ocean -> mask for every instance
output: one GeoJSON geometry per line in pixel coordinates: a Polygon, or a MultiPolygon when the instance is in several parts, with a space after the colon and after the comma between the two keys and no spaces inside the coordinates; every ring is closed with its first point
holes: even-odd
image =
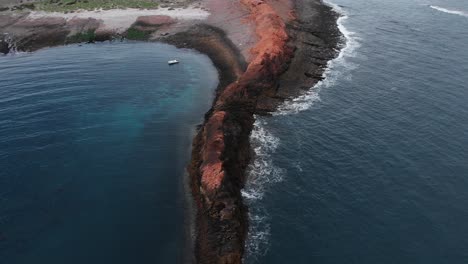
{"type": "MultiPolygon", "coordinates": [[[[343,38],[340,56],[330,62],[324,79],[304,95],[286,102],[271,117],[257,116],[251,140],[255,157],[249,167],[247,183],[242,195],[249,208],[250,227],[246,247],[245,263],[395,264],[440,263],[460,264],[468,262],[468,35],[468,2],[458,0],[331,0],[330,4],[342,15],[338,22],[343,38]]],[[[13,264],[47,263],[51,264],[76,263],[180,263],[187,255],[186,238],[188,222],[184,170],[190,155],[190,146],[195,128],[211,105],[218,79],[216,70],[207,57],[196,52],[153,43],[124,42],[58,47],[0,57],[0,263],[13,264]],[[166,61],[178,58],[183,63],[169,67],[166,61]]]]}
{"type": "Polygon", "coordinates": [[[22,53],[0,57],[0,263],[11,264],[49,263],[54,264],[113,263],[117,264],[152,263],[180,263],[187,254],[186,240],[189,208],[184,187],[185,167],[190,157],[190,148],[196,125],[202,123],[204,113],[210,108],[218,81],[217,71],[207,56],[191,51],[163,44],[127,42],[67,46],[44,49],[33,53],[22,53]],[[167,61],[176,58],[182,63],[168,67],[167,61]]]}
{"type": "Polygon", "coordinates": [[[247,243],[246,263],[307,263],[334,264],[352,263],[363,264],[468,263],[468,2],[456,0],[403,0],[389,1],[367,0],[330,0],[333,7],[342,15],[338,22],[344,41],[339,57],[330,62],[324,79],[304,95],[287,102],[271,117],[257,117],[251,140],[256,157],[250,166],[248,183],[242,194],[249,207],[250,228],[247,243]]]}

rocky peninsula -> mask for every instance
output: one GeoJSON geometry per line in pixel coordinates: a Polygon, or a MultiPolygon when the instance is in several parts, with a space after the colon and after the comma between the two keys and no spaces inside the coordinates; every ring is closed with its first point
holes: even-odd
{"type": "Polygon", "coordinates": [[[241,191],[246,180],[246,169],[252,157],[249,141],[249,136],[253,126],[255,114],[270,114],[283,100],[299,95],[309,89],[322,78],[327,62],[337,56],[340,39],[340,34],[336,24],[337,14],[320,0],[236,0],[232,1],[204,0],[203,1],[168,3],[155,9],[144,9],[74,10],[63,12],[48,12],[36,9],[34,3],[8,3],[1,5],[0,20],[0,52],[7,53],[14,51],[32,51],[45,47],[75,43],[127,39],[165,42],[176,46],[195,49],[209,56],[219,71],[220,81],[212,107],[205,115],[204,122],[200,126],[193,141],[191,162],[188,167],[190,185],[196,210],[195,215],[194,261],[198,263],[241,263],[248,229],[247,209],[242,200],[241,191]]]}

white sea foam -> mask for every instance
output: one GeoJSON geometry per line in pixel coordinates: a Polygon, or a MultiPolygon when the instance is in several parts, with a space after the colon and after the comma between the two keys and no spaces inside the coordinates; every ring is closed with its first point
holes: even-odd
{"type": "Polygon", "coordinates": [[[268,243],[270,235],[269,217],[265,209],[260,202],[268,188],[273,184],[282,181],[284,173],[282,169],[274,165],[271,156],[275,151],[279,144],[279,139],[270,132],[265,129],[267,123],[265,119],[260,117],[256,117],[254,128],[251,134],[250,141],[255,154],[253,161],[249,166],[248,171],[248,179],[245,187],[242,191],[242,195],[249,207],[249,235],[246,244],[247,258],[254,258],[265,254],[268,249],[268,243]]]}
{"type": "MultiPolygon", "coordinates": [[[[272,157],[281,141],[266,129],[267,122],[265,118],[261,117],[255,117],[256,121],[250,139],[251,144],[255,154],[253,161],[248,170],[248,177],[246,185],[242,192],[243,197],[249,208],[249,232],[246,243],[246,260],[253,262],[259,257],[265,255],[269,249],[270,227],[270,217],[262,202],[263,197],[270,187],[274,184],[282,181],[285,174],[283,169],[277,166],[273,162],[272,157]]],[[[337,21],[339,29],[344,37],[340,52],[337,58],[328,62],[326,70],[323,75],[324,79],[316,84],[309,92],[297,98],[285,102],[274,115],[280,115],[293,114],[308,109],[315,102],[320,100],[319,91],[324,88],[332,86],[338,78],[347,78],[351,69],[357,66],[346,59],[353,57],[355,51],[359,46],[358,39],[354,32],[349,31],[342,23],[348,18],[341,8],[331,3],[327,3],[337,12],[343,15],[337,21]]],[[[303,171],[299,164],[297,164],[297,169],[303,171]]]]}
{"type": "Polygon", "coordinates": [[[308,109],[316,102],[320,100],[319,93],[321,89],[327,88],[333,86],[336,81],[340,78],[350,78],[349,74],[350,70],[356,68],[356,65],[349,61],[348,58],[355,56],[355,50],[360,46],[359,39],[356,35],[356,33],[348,30],[343,24],[348,18],[346,12],[339,6],[329,2],[325,2],[341,15],[337,22],[339,30],[340,30],[343,36],[343,43],[341,44],[339,56],[327,63],[327,67],[322,76],[324,79],[320,81],[306,93],[298,97],[286,101],[279,107],[277,112],[273,115],[283,115],[294,114],[308,109]]]}
{"type": "Polygon", "coordinates": [[[451,14],[467,17],[468,17],[468,13],[462,11],[456,10],[452,10],[437,6],[430,5],[430,8],[446,13],[451,14]]]}
{"type": "Polygon", "coordinates": [[[250,141],[255,154],[253,161],[249,166],[248,171],[248,181],[246,187],[242,191],[243,197],[248,200],[253,200],[262,199],[266,189],[270,183],[281,182],[283,173],[281,169],[273,165],[273,162],[271,158],[271,154],[274,153],[279,144],[279,139],[277,138],[265,129],[266,121],[265,119],[256,117],[253,130],[250,137],[250,141]]]}

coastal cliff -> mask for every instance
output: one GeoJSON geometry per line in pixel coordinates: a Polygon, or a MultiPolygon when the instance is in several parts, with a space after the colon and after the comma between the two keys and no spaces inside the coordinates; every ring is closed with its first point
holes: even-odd
{"type": "Polygon", "coordinates": [[[322,74],[328,61],[338,53],[336,49],[340,36],[336,26],[337,15],[328,6],[324,6],[321,2],[299,1],[294,2],[303,9],[296,13],[291,2],[283,1],[280,8],[269,1],[242,0],[242,2],[251,12],[250,20],[255,26],[258,39],[251,51],[251,59],[243,73],[234,81],[225,87],[221,87],[211,110],[206,114],[204,123],[194,140],[192,154],[192,159],[189,169],[192,190],[197,207],[195,253],[197,263],[241,263],[244,251],[244,245],[248,229],[247,216],[247,209],[242,201],[241,191],[245,182],[245,173],[251,158],[249,136],[253,126],[254,114],[266,114],[275,110],[279,103],[292,95],[298,95],[303,90],[310,87],[322,78],[322,74]],[[308,22],[316,23],[309,26],[308,22]]]}
{"type": "Polygon", "coordinates": [[[217,98],[212,109],[207,113],[204,124],[195,139],[192,155],[192,161],[189,167],[192,183],[192,190],[195,196],[198,209],[197,216],[197,236],[195,248],[196,259],[200,263],[241,263],[244,249],[244,243],[247,232],[246,209],[242,202],[241,190],[245,181],[245,171],[250,160],[250,152],[249,137],[254,121],[253,116],[256,110],[256,102],[262,91],[278,85],[278,76],[285,71],[293,53],[292,48],[287,45],[289,39],[285,22],[267,2],[244,0],[243,4],[248,7],[252,15],[250,19],[255,22],[256,32],[259,39],[251,51],[253,56],[244,73],[235,81],[227,86],[217,98]]]}

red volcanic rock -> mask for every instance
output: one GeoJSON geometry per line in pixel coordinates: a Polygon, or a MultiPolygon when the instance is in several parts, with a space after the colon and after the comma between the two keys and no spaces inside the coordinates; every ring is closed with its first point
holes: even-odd
{"type": "MultiPolygon", "coordinates": [[[[287,63],[291,55],[291,50],[286,45],[289,38],[286,29],[285,23],[272,7],[272,6],[263,2],[259,4],[257,0],[241,0],[245,5],[249,6],[252,14],[251,19],[256,23],[256,33],[260,39],[251,51],[256,56],[251,62],[249,66],[250,67],[263,64],[266,68],[270,65],[265,65],[266,60],[275,64],[280,64],[287,63]]],[[[278,74],[282,67],[278,67],[270,74],[278,74]]]]}
{"type": "Polygon", "coordinates": [[[48,28],[57,28],[66,24],[66,20],[64,18],[56,17],[46,17],[48,18],[43,17],[45,18],[29,19],[21,20],[14,24],[14,27],[31,28],[39,27],[48,28]]]}
{"type": "Polygon", "coordinates": [[[222,181],[226,175],[223,166],[222,155],[225,147],[223,129],[227,113],[224,109],[236,105],[244,105],[251,106],[239,110],[253,114],[254,110],[254,103],[262,88],[276,86],[275,79],[285,70],[292,55],[292,51],[287,45],[289,37],[287,33],[285,24],[281,17],[276,13],[275,9],[265,2],[258,0],[242,0],[243,4],[250,8],[251,18],[254,22],[259,40],[251,50],[253,58],[249,64],[245,73],[241,75],[237,81],[227,86],[223,93],[221,94],[215,104],[215,110],[206,123],[204,129],[204,144],[202,158],[203,161],[200,169],[202,186],[205,190],[214,191],[221,186],[222,181]]]}
{"type": "Polygon", "coordinates": [[[266,88],[270,88],[276,85],[275,80],[286,68],[293,54],[292,50],[287,44],[289,37],[287,33],[285,23],[272,6],[264,2],[253,0],[242,0],[242,3],[249,7],[252,14],[250,18],[255,24],[256,28],[256,34],[260,38],[251,50],[253,57],[246,71],[237,82],[229,85],[216,103],[217,108],[222,108],[222,105],[229,102],[233,103],[237,100],[255,100],[255,96],[262,92],[261,89],[266,88]]]}
{"type": "Polygon", "coordinates": [[[25,17],[27,15],[21,14],[15,14],[17,13],[11,14],[4,14],[0,13],[0,29],[4,29],[13,24],[19,20],[25,17]]]}
{"type": "Polygon", "coordinates": [[[222,164],[220,161],[224,148],[224,133],[222,125],[226,116],[226,112],[220,111],[213,114],[205,125],[204,134],[204,138],[205,144],[202,155],[203,161],[202,165],[200,169],[202,175],[201,180],[202,188],[207,191],[212,191],[219,188],[224,177],[224,172],[222,164]]]}
{"type": "Polygon", "coordinates": [[[98,28],[102,25],[102,21],[94,18],[79,18],[75,17],[67,21],[66,27],[70,30],[69,36],[72,36],[80,33],[94,31],[95,35],[95,39],[93,40],[100,41],[107,39],[110,39],[110,35],[108,38],[108,34],[103,34],[100,32],[98,32],[98,28]],[[104,39],[103,36],[107,36],[104,39]]]}
{"type": "Polygon", "coordinates": [[[33,51],[39,48],[47,46],[56,46],[65,43],[66,37],[71,31],[66,26],[66,20],[63,18],[45,18],[31,19],[27,18],[18,20],[13,24],[8,27],[8,32],[17,46],[17,50],[24,51],[33,51]],[[22,37],[19,38],[15,37],[18,35],[22,37]]]}
{"type": "Polygon", "coordinates": [[[240,0],[251,12],[250,19],[255,26],[258,40],[251,50],[252,58],[246,70],[237,80],[226,87],[218,97],[211,112],[206,116],[205,123],[195,140],[191,172],[194,195],[198,207],[196,253],[198,263],[213,263],[234,264],[241,263],[244,249],[244,242],[247,230],[246,210],[242,203],[242,198],[240,191],[243,187],[245,170],[248,164],[250,152],[249,135],[253,125],[253,115],[256,110],[256,103],[259,97],[267,91],[276,87],[279,75],[285,71],[293,54],[292,49],[286,45],[289,39],[283,19],[268,2],[257,0],[240,0]]]}
{"type": "Polygon", "coordinates": [[[92,18],[79,18],[75,17],[67,21],[67,26],[72,28],[76,28],[78,30],[83,31],[91,29],[95,29],[99,27],[101,23],[99,20],[92,18]]]}
{"type": "Polygon", "coordinates": [[[138,17],[134,24],[131,27],[141,31],[149,32],[153,32],[157,30],[168,26],[178,21],[168,16],[158,15],[152,15],[150,16],[142,16],[138,17]]]}
{"type": "Polygon", "coordinates": [[[145,26],[158,26],[171,24],[176,22],[177,20],[168,16],[160,15],[151,15],[147,16],[142,16],[138,17],[135,23],[136,25],[145,26]]]}

